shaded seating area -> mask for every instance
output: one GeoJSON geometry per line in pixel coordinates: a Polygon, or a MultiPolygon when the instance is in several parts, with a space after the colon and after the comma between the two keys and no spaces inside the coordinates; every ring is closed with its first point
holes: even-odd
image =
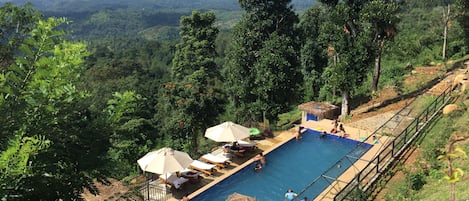
{"type": "Polygon", "coordinates": [[[176,189],[180,189],[181,186],[188,181],[190,180],[188,179],[183,177],[179,177],[176,175],[172,173],[164,173],[166,174],[161,174],[159,177],[160,181],[161,181],[166,184],[168,184],[175,188],[176,189]]]}
{"type": "Polygon", "coordinates": [[[198,160],[195,160],[190,164],[189,169],[191,169],[196,170],[201,172],[207,175],[211,175],[217,171],[215,169],[216,165],[206,163],[198,160]]]}
{"type": "Polygon", "coordinates": [[[230,163],[229,161],[230,159],[226,157],[222,156],[218,156],[211,153],[209,153],[204,155],[199,159],[205,162],[210,163],[217,166],[221,168],[226,168],[230,163]]]}

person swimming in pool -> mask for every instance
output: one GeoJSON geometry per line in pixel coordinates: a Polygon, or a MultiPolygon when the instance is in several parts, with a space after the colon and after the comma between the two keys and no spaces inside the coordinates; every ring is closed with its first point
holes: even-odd
{"type": "Polygon", "coordinates": [[[289,189],[285,194],[285,201],[292,201],[296,196],[297,198],[297,195],[293,190],[289,189]]]}
{"type": "Polygon", "coordinates": [[[262,164],[261,163],[257,161],[255,164],[254,171],[258,172],[262,170],[263,168],[262,164]]]}
{"type": "Polygon", "coordinates": [[[320,138],[322,138],[326,137],[327,133],[326,131],[323,131],[320,136],[320,138]]]}

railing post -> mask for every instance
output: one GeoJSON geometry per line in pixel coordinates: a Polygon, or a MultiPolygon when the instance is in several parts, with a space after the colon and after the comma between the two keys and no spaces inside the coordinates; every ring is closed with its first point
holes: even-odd
{"type": "Polygon", "coordinates": [[[376,172],[379,172],[379,165],[381,162],[380,158],[381,160],[381,154],[378,154],[378,158],[377,156],[378,161],[376,161],[376,172]]]}
{"type": "Polygon", "coordinates": [[[429,121],[428,120],[428,115],[429,111],[427,108],[425,111],[425,122],[429,121]]]}
{"type": "Polygon", "coordinates": [[[377,162],[376,167],[377,165],[377,170],[379,170],[379,166],[381,161],[380,158],[381,154],[378,154],[377,157],[377,162]]]}
{"type": "Polygon", "coordinates": [[[396,139],[392,140],[392,145],[391,152],[391,156],[394,157],[395,141],[395,140],[396,139]]]}
{"type": "Polygon", "coordinates": [[[420,115],[418,118],[417,116],[416,123],[416,128],[415,132],[417,132],[419,128],[420,119],[420,115]]]}
{"type": "Polygon", "coordinates": [[[360,181],[360,176],[362,171],[360,171],[357,175],[356,179],[357,177],[357,185],[359,185],[360,181]]]}
{"type": "Polygon", "coordinates": [[[403,132],[404,132],[404,142],[407,142],[407,134],[408,136],[407,128],[409,127],[406,127],[403,132]]]}

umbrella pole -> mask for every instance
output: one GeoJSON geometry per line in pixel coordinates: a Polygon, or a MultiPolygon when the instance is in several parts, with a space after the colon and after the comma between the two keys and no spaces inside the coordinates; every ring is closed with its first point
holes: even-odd
{"type": "MultiPolygon", "coordinates": [[[[147,200],[149,201],[150,199],[150,191],[149,193],[150,189],[150,185],[149,184],[150,182],[147,176],[147,200]]],[[[146,175],[145,172],[144,170],[144,175],[146,175]]]]}
{"type": "Polygon", "coordinates": [[[166,190],[168,183],[168,176],[169,175],[165,174],[165,192],[166,194],[166,190]]]}

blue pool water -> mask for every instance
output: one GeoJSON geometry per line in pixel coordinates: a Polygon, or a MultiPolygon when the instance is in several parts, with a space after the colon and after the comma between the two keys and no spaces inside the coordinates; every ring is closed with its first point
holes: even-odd
{"type": "MultiPolygon", "coordinates": [[[[284,194],[289,189],[299,192],[322,173],[334,164],[353,149],[359,142],[347,139],[339,138],[333,135],[328,135],[324,138],[320,138],[320,133],[317,131],[308,130],[299,141],[293,139],[266,155],[267,163],[265,167],[259,173],[253,170],[253,164],[251,164],[206,191],[191,199],[193,201],[224,201],[227,197],[235,192],[255,197],[263,201],[273,201],[284,200],[284,194]]],[[[353,155],[359,157],[369,149],[372,145],[366,146],[353,155]]],[[[341,167],[341,172],[345,171],[348,167],[341,167]]],[[[307,195],[310,199],[318,195],[307,195]]],[[[318,193],[322,191],[322,189],[318,189],[318,193]]]]}

